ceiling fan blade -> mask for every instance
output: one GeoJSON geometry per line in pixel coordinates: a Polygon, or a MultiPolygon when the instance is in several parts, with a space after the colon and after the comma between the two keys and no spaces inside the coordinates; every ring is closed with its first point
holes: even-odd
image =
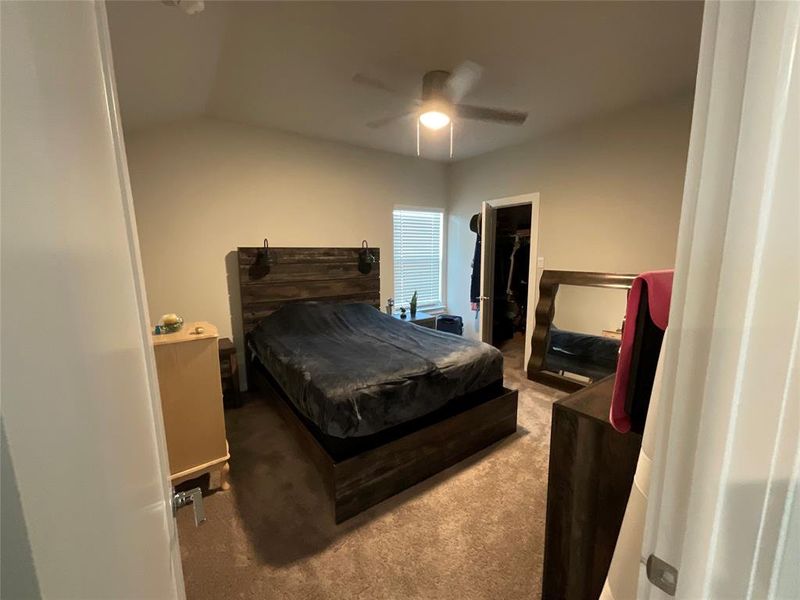
{"type": "Polygon", "coordinates": [[[401,113],[379,119],[368,122],[366,124],[367,127],[375,129],[385,126],[393,122],[405,118],[412,114],[416,111],[411,110],[401,113]]]}
{"type": "Polygon", "coordinates": [[[447,80],[446,85],[449,97],[452,102],[457,103],[468,94],[482,76],[483,68],[479,65],[471,61],[465,61],[456,68],[447,80]]]}
{"type": "Polygon", "coordinates": [[[456,105],[456,112],[459,118],[488,121],[511,125],[521,125],[526,121],[528,114],[524,112],[483,107],[460,104],[456,105]]]}
{"type": "Polygon", "coordinates": [[[379,80],[364,74],[357,73],[351,78],[354,83],[393,94],[397,94],[398,91],[379,80]]]}

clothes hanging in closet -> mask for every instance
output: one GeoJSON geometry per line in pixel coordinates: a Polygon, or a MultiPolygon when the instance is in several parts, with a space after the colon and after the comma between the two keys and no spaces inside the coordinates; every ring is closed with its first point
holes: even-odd
{"type": "Polygon", "coordinates": [[[513,337],[515,326],[516,307],[510,302],[507,291],[512,275],[511,269],[512,265],[511,258],[514,251],[515,240],[514,236],[497,236],[495,243],[494,278],[493,292],[493,309],[492,344],[497,344],[513,337]]]}
{"type": "Polygon", "coordinates": [[[470,293],[470,302],[473,306],[473,310],[477,310],[479,306],[481,266],[481,242],[480,219],[480,214],[474,214],[470,221],[470,229],[476,233],[476,239],[473,257],[470,293]]]}
{"type": "Polygon", "coordinates": [[[513,271],[509,280],[508,288],[519,308],[519,314],[516,325],[517,331],[524,331],[526,322],[526,317],[528,294],[528,283],[530,263],[530,245],[528,237],[521,237],[519,247],[514,256],[514,264],[513,271]]]}

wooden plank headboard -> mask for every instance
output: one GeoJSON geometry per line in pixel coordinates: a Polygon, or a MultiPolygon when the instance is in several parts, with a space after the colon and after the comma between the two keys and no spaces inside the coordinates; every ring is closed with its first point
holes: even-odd
{"type": "Polygon", "coordinates": [[[260,320],[287,303],[309,300],[368,303],[380,309],[380,248],[368,249],[375,258],[370,274],[362,274],[358,268],[360,248],[293,248],[287,247],[269,248],[269,272],[260,277],[251,277],[251,269],[263,247],[238,247],[238,264],[243,331],[246,336],[260,320]]]}

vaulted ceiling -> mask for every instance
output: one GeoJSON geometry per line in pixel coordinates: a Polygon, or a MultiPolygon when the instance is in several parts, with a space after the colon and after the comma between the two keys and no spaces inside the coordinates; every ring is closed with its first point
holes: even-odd
{"type": "MultiPolygon", "coordinates": [[[[131,131],[175,120],[205,115],[403,154],[415,154],[415,126],[410,118],[380,129],[369,129],[365,122],[406,110],[411,98],[419,97],[422,74],[431,69],[450,70],[467,58],[484,66],[483,77],[465,102],[528,111],[529,119],[521,128],[465,120],[455,122],[456,160],[522,142],[575,122],[628,107],[691,92],[694,86],[702,16],[702,2],[220,2],[206,0],[204,12],[192,15],[159,2],[117,1],[108,3],[116,75],[124,124],[131,131]],[[355,85],[351,78],[358,71],[379,79],[401,92],[397,95],[355,85]]],[[[447,159],[447,129],[423,134],[423,153],[427,158],[447,159]]]]}

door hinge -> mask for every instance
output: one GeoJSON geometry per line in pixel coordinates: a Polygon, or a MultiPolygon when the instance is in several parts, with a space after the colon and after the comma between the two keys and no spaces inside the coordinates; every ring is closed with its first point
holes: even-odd
{"type": "Polygon", "coordinates": [[[678,570],[673,566],[652,554],[648,558],[646,564],[646,570],[647,576],[650,582],[670,596],[675,596],[678,576],[678,570]]]}

